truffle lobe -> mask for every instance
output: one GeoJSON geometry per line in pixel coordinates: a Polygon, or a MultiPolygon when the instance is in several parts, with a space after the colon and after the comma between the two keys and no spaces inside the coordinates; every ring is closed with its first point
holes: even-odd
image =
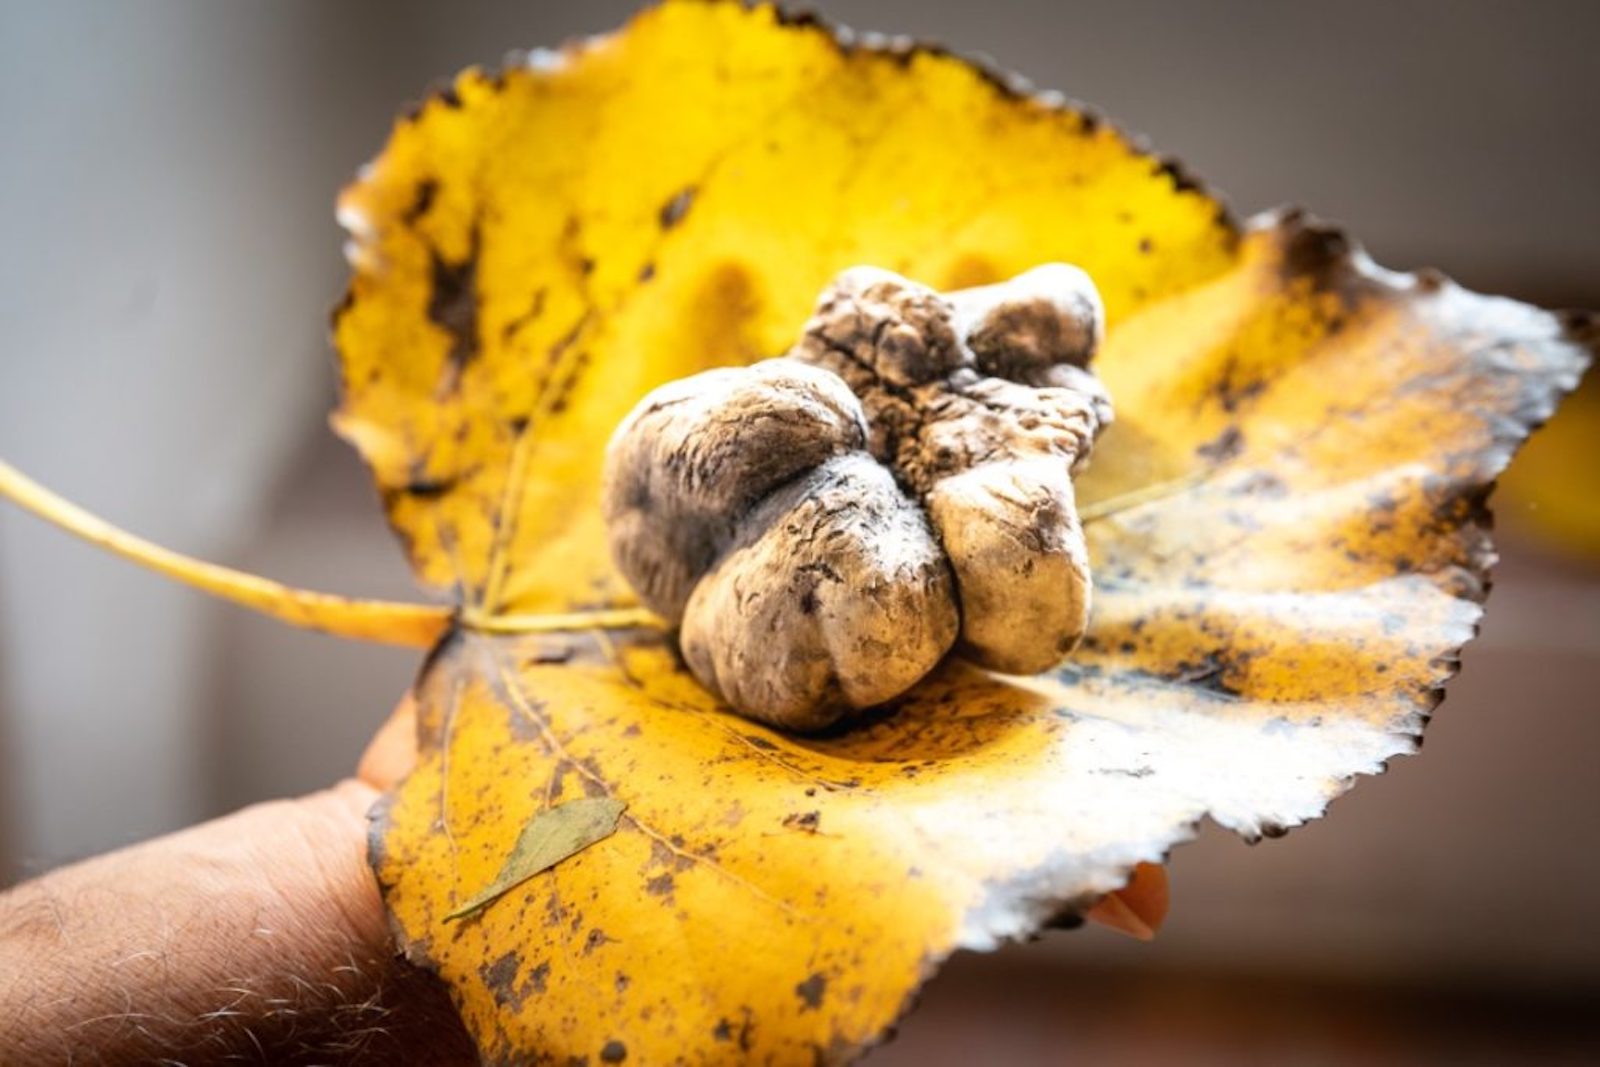
{"type": "Polygon", "coordinates": [[[836,457],[776,492],[743,522],[736,543],[695,588],[683,617],[680,646],[694,674],[744,715],[787,729],[805,732],[826,728],[852,712],[894,699],[931,671],[954,644],[960,624],[949,566],[920,506],[906,495],[884,467],[863,451],[836,457]]]}
{"type": "Polygon", "coordinates": [[[1045,264],[1000,283],[945,294],[954,309],[958,328],[983,374],[1029,384],[1040,384],[1047,368],[1062,365],[1086,369],[1104,338],[1105,310],[1096,286],[1083,270],[1065,263],[1045,264]]]}
{"type": "Polygon", "coordinates": [[[924,501],[955,574],[961,602],[961,653],[983,667],[1011,674],[1034,674],[1056,667],[1078,644],[1087,628],[1092,586],[1085,538],[1077,516],[1073,486],[1066,467],[1059,460],[1044,457],[985,465],[939,480],[924,501]]]}
{"type": "Polygon", "coordinates": [[[865,446],[866,419],[858,399],[838,376],[792,359],[772,359],[742,368],[721,368],[667,383],[646,396],[615,431],[608,446],[602,478],[602,508],[614,561],[645,605],[671,622],[679,621],[694,585],[733,540],[738,523],[777,487],[836,456],[865,446]]]}

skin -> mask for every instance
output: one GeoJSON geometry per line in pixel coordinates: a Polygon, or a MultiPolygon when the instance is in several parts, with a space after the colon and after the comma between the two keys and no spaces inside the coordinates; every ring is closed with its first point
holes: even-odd
{"type": "Polygon", "coordinates": [[[472,1046],[438,982],[397,958],[375,881],[366,863],[366,812],[381,791],[406,773],[415,759],[414,717],[406,701],[372,742],[355,776],[310,796],[261,804],[171,835],[74,864],[0,894],[0,1062],[22,1064],[392,1063],[469,1064],[477,1061],[472,1046]]]}

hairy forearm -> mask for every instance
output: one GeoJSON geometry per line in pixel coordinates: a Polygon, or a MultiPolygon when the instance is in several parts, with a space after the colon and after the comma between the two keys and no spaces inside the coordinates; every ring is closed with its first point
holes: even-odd
{"type": "Polygon", "coordinates": [[[472,1053],[443,994],[432,981],[395,958],[377,889],[365,864],[361,814],[375,796],[370,787],[352,781],[326,793],[253,807],[214,822],[62,869],[0,895],[0,1063],[46,1063],[397,1062],[472,1062],[472,1053]]]}

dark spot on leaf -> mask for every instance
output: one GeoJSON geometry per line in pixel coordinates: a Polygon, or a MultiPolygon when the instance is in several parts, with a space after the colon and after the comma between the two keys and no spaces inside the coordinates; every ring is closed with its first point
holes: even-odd
{"type": "Polygon", "coordinates": [[[542,315],[547,299],[547,287],[541,287],[534,295],[527,309],[516,317],[510,320],[502,327],[501,334],[502,341],[509,342],[527,324],[538,319],[542,315]]]}
{"type": "Polygon", "coordinates": [[[621,1063],[626,1059],[627,1051],[624,1043],[613,1038],[605,1044],[600,1053],[601,1061],[607,1063],[621,1063]]]}
{"type": "Polygon", "coordinates": [[[530,971],[527,978],[519,990],[519,995],[524,998],[532,993],[542,993],[546,991],[548,978],[550,971],[550,965],[548,961],[542,961],[530,971]]]}
{"type": "Polygon", "coordinates": [[[1309,221],[1303,212],[1294,211],[1285,216],[1284,223],[1289,235],[1284,250],[1284,273],[1288,278],[1309,277],[1316,288],[1325,289],[1332,280],[1332,268],[1351,252],[1350,241],[1344,233],[1335,228],[1309,221]]]}
{"type": "Polygon", "coordinates": [[[520,961],[515,951],[509,951],[491,963],[480,967],[479,974],[498,1003],[504,1005],[517,999],[513,991],[512,985],[519,967],[520,961]]]}
{"type": "Polygon", "coordinates": [[[437,498],[449,492],[457,483],[456,478],[432,479],[423,477],[410,479],[403,488],[405,492],[415,497],[423,499],[430,499],[437,498]]]}
{"type": "Polygon", "coordinates": [[[669,872],[653,877],[646,882],[646,891],[652,895],[661,896],[671,895],[675,887],[675,881],[673,875],[669,872]]]}
{"type": "Polygon", "coordinates": [[[1103,768],[1097,769],[1092,773],[1108,776],[1118,776],[1139,779],[1149,777],[1155,773],[1154,768],[1145,765],[1132,768],[1103,768]]]}
{"type": "Polygon", "coordinates": [[[686,187],[673,196],[658,210],[658,221],[663,230],[671,229],[681,222],[692,206],[697,190],[694,185],[686,187]]]}
{"type": "Polygon", "coordinates": [[[1156,173],[1167,176],[1171,180],[1175,193],[1203,191],[1199,182],[1185,171],[1182,164],[1175,159],[1169,157],[1160,159],[1156,168],[1156,173]]]}
{"type": "Polygon", "coordinates": [[[1243,451],[1244,437],[1237,425],[1229,425],[1212,440],[1195,448],[1197,455],[1214,463],[1223,463],[1236,457],[1243,451]]]}
{"type": "Polygon", "coordinates": [[[1224,695],[1237,696],[1237,692],[1223,682],[1222,677],[1229,666],[1218,653],[1212,652],[1198,661],[1186,661],[1178,664],[1171,680],[1178,683],[1204,689],[1224,695]]]}
{"type": "Polygon", "coordinates": [[[475,224],[471,232],[469,251],[465,258],[455,263],[448,262],[435,250],[431,251],[432,283],[427,311],[429,320],[446,332],[452,341],[448,356],[452,375],[458,377],[460,372],[477,353],[478,299],[476,277],[480,247],[480,232],[475,224]]]}
{"type": "Polygon", "coordinates": [[[570,662],[574,657],[577,651],[570,645],[542,646],[524,660],[524,666],[555,665],[570,662]]]}
{"type": "Polygon", "coordinates": [[[1265,391],[1266,383],[1258,379],[1251,379],[1237,382],[1231,372],[1219,381],[1213,392],[1225,412],[1231,414],[1237,411],[1243,402],[1252,399],[1265,391]]]}
{"type": "Polygon", "coordinates": [[[425,215],[434,202],[438,189],[438,182],[430,178],[418,182],[412,203],[403,214],[404,221],[409,224],[414,223],[425,215]]]}
{"type": "Polygon", "coordinates": [[[1258,495],[1274,498],[1282,498],[1288,494],[1288,487],[1281,477],[1267,471],[1254,471],[1244,477],[1237,485],[1234,491],[1235,495],[1258,495]]]}
{"type": "Polygon", "coordinates": [[[787,828],[810,833],[816,833],[820,823],[820,812],[814,810],[803,813],[792,813],[783,819],[782,825],[787,828]]]}
{"type": "Polygon", "coordinates": [[[745,735],[745,739],[749,742],[751,746],[763,751],[776,751],[778,746],[765,738],[758,735],[745,735]]]}
{"type": "Polygon", "coordinates": [[[826,990],[827,980],[823,974],[819,972],[813,974],[795,987],[795,991],[802,1001],[804,1006],[802,1010],[814,1010],[820,1007],[826,990]]]}
{"type": "Polygon", "coordinates": [[[599,947],[614,940],[601,929],[597,927],[590,930],[586,938],[582,952],[587,955],[599,947]]]}
{"type": "Polygon", "coordinates": [[[559,384],[555,398],[551,403],[550,409],[552,414],[559,414],[568,407],[572,393],[576,388],[590,362],[590,355],[586,352],[581,352],[573,361],[567,373],[559,384]]]}

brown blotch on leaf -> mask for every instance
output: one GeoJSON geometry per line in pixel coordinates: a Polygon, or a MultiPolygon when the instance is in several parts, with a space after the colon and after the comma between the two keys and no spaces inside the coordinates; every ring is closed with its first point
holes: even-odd
{"type": "Polygon", "coordinates": [[[431,252],[431,287],[427,310],[428,320],[448,334],[451,342],[448,358],[452,382],[478,352],[477,326],[478,322],[477,271],[479,254],[480,230],[474,225],[467,256],[458,262],[449,262],[435,250],[431,252]]]}
{"type": "Polygon", "coordinates": [[[817,1010],[821,1005],[827,988],[827,977],[819,972],[813,974],[809,977],[795,986],[795,991],[803,1003],[803,1010],[817,1010]]]}
{"type": "Polygon", "coordinates": [[[515,951],[509,951],[490,963],[480,967],[480,975],[497,1000],[502,1003],[510,1003],[519,999],[513,989],[513,983],[520,966],[520,959],[515,951]]]}
{"type": "Polygon", "coordinates": [[[433,203],[439,188],[438,181],[429,177],[417,183],[415,196],[411,205],[407,208],[402,217],[406,223],[413,224],[426,214],[433,203]]]}

